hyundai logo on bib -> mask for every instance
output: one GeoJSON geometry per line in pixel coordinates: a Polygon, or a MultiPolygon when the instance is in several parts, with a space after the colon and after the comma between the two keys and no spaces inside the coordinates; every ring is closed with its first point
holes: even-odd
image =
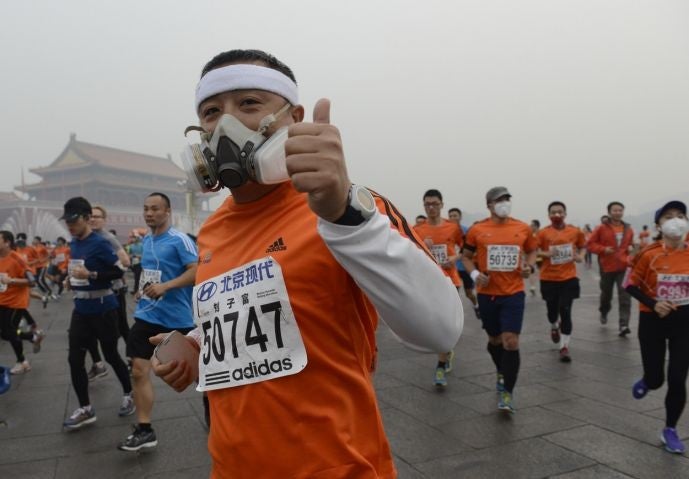
{"type": "Polygon", "coordinates": [[[215,282],[209,281],[202,285],[199,289],[197,293],[197,299],[202,302],[207,301],[213,297],[217,289],[217,286],[215,282]]]}

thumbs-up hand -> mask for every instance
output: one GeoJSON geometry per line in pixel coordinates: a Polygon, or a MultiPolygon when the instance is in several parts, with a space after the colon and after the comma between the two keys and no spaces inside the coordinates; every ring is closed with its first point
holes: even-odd
{"type": "Polygon", "coordinates": [[[330,100],[320,99],[315,105],[313,115],[313,123],[302,122],[291,125],[288,131],[288,139],[285,144],[287,170],[294,186],[298,191],[308,193],[308,203],[314,213],[325,220],[333,222],[343,215],[347,206],[348,194],[351,184],[347,173],[339,130],[330,123],[330,100]]]}

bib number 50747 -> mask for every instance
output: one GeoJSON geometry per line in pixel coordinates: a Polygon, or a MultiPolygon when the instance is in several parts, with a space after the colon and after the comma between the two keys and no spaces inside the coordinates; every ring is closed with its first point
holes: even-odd
{"type": "Polygon", "coordinates": [[[282,307],[279,301],[269,303],[260,305],[260,313],[263,320],[263,328],[255,306],[250,306],[248,310],[228,312],[221,317],[215,316],[212,321],[206,321],[202,323],[202,327],[204,335],[204,351],[202,357],[203,363],[207,365],[211,362],[211,353],[216,361],[223,362],[227,351],[226,340],[223,325],[229,324],[229,337],[230,353],[234,359],[239,357],[237,342],[238,335],[244,339],[244,343],[247,347],[257,345],[262,353],[268,352],[269,345],[274,344],[276,349],[284,348],[281,329],[281,323],[282,307]],[[269,321],[272,312],[272,329],[269,321]]]}

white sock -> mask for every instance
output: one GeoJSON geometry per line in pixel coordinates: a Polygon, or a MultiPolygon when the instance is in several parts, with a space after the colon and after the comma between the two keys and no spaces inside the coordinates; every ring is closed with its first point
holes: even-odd
{"type": "Polygon", "coordinates": [[[560,348],[567,347],[569,347],[569,343],[571,335],[561,334],[560,348]]]}

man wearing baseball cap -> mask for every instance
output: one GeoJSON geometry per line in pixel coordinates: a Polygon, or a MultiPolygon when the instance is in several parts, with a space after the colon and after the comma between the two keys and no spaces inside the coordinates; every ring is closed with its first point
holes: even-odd
{"type": "Polygon", "coordinates": [[[486,202],[491,216],[471,226],[466,236],[463,248],[463,260],[465,268],[477,285],[478,299],[482,324],[489,338],[487,348],[496,367],[498,380],[497,389],[500,394],[498,409],[514,413],[513,392],[520,365],[519,340],[523,320],[525,303],[524,281],[534,270],[537,252],[537,243],[528,224],[511,218],[511,195],[507,188],[499,186],[490,189],[486,195],[486,202]]]}
{"type": "Polygon", "coordinates": [[[120,417],[132,414],[135,408],[131,394],[132,389],[127,367],[117,351],[117,341],[119,336],[117,307],[118,302],[111,288],[112,280],[123,277],[123,270],[115,252],[107,239],[94,233],[89,225],[89,221],[92,211],[90,203],[84,197],[76,197],[68,200],[64,205],[64,213],[61,218],[66,224],[72,238],[71,247],[71,255],[68,266],[68,283],[74,294],[74,305],[69,330],[69,361],[72,384],[78,399],[79,407],[64,421],[63,426],[68,429],[75,429],[96,421],[95,410],[90,402],[88,388],[89,383],[84,361],[86,352],[94,337],[98,339],[105,358],[115,372],[124,392],[124,397],[119,412],[120,417]]]}

